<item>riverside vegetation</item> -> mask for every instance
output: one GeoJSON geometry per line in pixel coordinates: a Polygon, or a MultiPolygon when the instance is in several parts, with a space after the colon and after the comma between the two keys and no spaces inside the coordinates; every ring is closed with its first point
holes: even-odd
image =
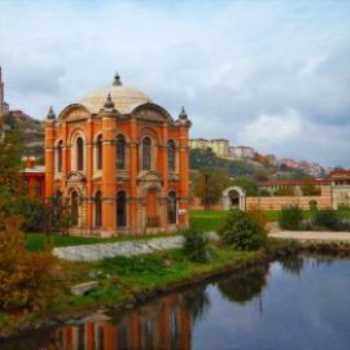
{"type": "MultiPolygon", "coordinates": [[[[117,257],[93,263],[71,263],[54,258],[50,252],[52,245],[39,252],[30,252],[24,248],[24,235],[20,230],[20,225],[7,225],[0,233],[3,240],[0,246],[0,266],[9,266],[0,273],[2,298],[5,294],[16,296],[25,295],[22,303],[0,304],[0,334],[4,336],[53,318],[63,319],[99,307],[120,307],[138,302],[152,295],[201,280],[210,276],[257,264],[271,259],[283,246],[268,243],[262,222],[254,214],[242,215],[237,211],[232,211],[225,222],[225,235],[237,236],[236,223],[232,225],[232,216],[242,223],[241,228],[247,227],[244,239],[213,242],[209,242],[199,229],[193,228],[185,234],[184,248],[161,252],[150,255],[130,257],[117,257]],[[79,296],[71,295],[70,286],[95,279],[100,285],[85,295],[79,296]],[[12,275],[21,275],[26,263],[28,271],[32,271],[34,262],[46,268],[39,268],[28,275],[23,283],[12,283],[12,275]],[[7,250],[16,251],[11,244],[15,236],[21,249],[20,254],[10,254],[5,258],[7,250]],[[254,245],[245,244],[249,236],[254,245]],[[255,237],[261,235],[261,240],[255,237]]],[[[287,243],[281,243],[286,247],[287,243]]]]}

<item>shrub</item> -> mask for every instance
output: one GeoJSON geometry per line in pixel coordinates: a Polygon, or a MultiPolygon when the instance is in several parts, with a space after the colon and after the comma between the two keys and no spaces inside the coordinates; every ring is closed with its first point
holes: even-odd
{"type": "Polygon", "coordinates": [[[240,250],[253,250],[257,249],[261,247],[265,244],[267,238],[267,234],[265,229],[260,220],[254,215],[248,212],[244,212],[240,210],[232,210],[226,219],[223,225],[218,232],[221,237],[223,242],[227,245],[231,245],[240,250]]]}
{"type": "Polygon", "coordinates": [[[292,187],[284,187],[286,188],[281,188],[277,190],[274,192],[274,196],[295,196],[295,193],[292,187]]]}
{"type": "Polygon", "coordinates": [[[303,196],[320,196],[321,194],[321,189],[318,187],[312,184],[306,184],[302,186],[301,191],[302,189],[303,196]]]}
{"type": "Polygon", "coordinates": [[[48,210],[45,206],[43,202],[39,200],[28,198],[30,197],[22,197],[16,202],[14,210],[14,214],[22,217],[23,219],[22,229],[26,232],[44,232],[46,225],[46,221],[48,218],[48,210]]]}
{"type": "Polygon", "coordinates": [[[300,230],[303,219],[303,211],[298,206],[292,205],[287,207],[283,207],[280,213],[278,221],[279,221],[279,225],[282,229],[289,230],[300,230]]]}
{"type": "Polygon", "coordinates": [[[265,229],[268,222],[269,221],[267,215],[265,211],[258,208],[259,207],[254,207],[248,211],[249,215],[253,218],[265,229]]]}
{"type": "Polygon", "coordinates": [[[184,246],[184,252],[191,260],[195,262],[199,262],[203,263],[209,261],[208,243],[208,239],[201,231],[191,228],[183,233],[185,239],[184,246]]]}
{"type": "Polygon", "coordinates": [[[26,250],[24,235],[18,230],[22,221],[15,217],[5,219],[2,215],[0,219],[2,223],[0,230],[0,310],[7,311],[11,311],[27,309],[41,309],[45,307],[49,301],[54,296],[56,283],[54,277],[55,259],[49,250],[38,253],[31,253],[26,250]]]}
{"type": "Polygon", "coordinates": [[[323,209],[315,212],[313,217],[313,221],[314,225],[319,227],[326,228],[332,230],[338,230],[342,228],[342,222],[339,216],[338,212],[332,209],[323,209]]]}

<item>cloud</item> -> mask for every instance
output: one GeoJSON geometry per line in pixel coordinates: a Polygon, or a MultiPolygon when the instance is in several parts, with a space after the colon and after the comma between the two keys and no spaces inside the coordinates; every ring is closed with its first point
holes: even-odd
{"type": "Polygon", "coordinates": [[[226,137],[234,144],[245,142],[256,143],[280,156],[288,154],[298,158],[312,159],[316,155],[324,163],[350,165],[350,160],[341,149],[339,139],[329,139],[327,152],[320,156],[317,152],[324,134],[342,135],[341,146],[350,149],[350,142],[344,132],[350,128],[350,102],[348,88],[350,81],[350,33],[348,29],[350,18],[350,2],[323,1],[322,4],[307,1],[239,2],[188,1],[184,2],[136,1],[106,1],[102,2],[72,1],[51,2],[45,1],[26,2],[25,1],[0,1],[0,61],[6,81],[6,98],[13,108],[20,108],[42,120],[49,105],[54,105],[57,112],[67,104],[75,101],[92,90],[111,83],[113,75],[117,69],[126,85],[136,86],[175,115],[184,104],[193,120],[192,136],[226,137]],[[272,123],[277,124],[282,136],[274,135],[265,142],[263,132],[272,123]],[[305,139],[307,129],[317,129],[321,137],[306,144],[305,139]],[[260,135],[256,140],[250,135],[260,135]]]}
{"type": "Polygon", "coordinates": [[[263,114],[259,116],[249,124],[246,125],[238,134],[238,138],[241,143],[250,145],[259,149],[264,148],[268,148],[272,146],[277,146],[289,142],[295,141],[302,132],[302,118],[293,110],[288,110],[283,114],[273,115],[263,114]]]}

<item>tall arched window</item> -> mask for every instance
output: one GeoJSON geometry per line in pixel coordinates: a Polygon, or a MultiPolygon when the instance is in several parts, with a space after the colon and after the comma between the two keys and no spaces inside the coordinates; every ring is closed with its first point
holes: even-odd
{"type": "Polygon", "coordinates": [[[152,151],[152,143],[150,138],[149,137],[145,137],[143,140],[142,145],[142,169],[145,170],[151,170],[151,165],[152,159],[151,155],[152,151]]]}
{"type": "Polygon", "coordinates": [[[102,195],[100,191],[98,191],[95,196],[95,227],[98,228],[102,226],[102,195]]]}
{"type": "Polygon", "coordinates": [[[173,191],[169,193],[168,198],[168,223],[171,224],[176,224],[177,218],[177,206],[176,193],[173,191]]]}
{"type": "Polygon", "coordinates": [[[60,141],[57,146],[57,172],[60,173],[62,172],[63,160],[63,141],[60,141]]]}
{"type": "Polygon", "coordinates": [[[75,191],[73,191],[71,195],[71,213],[72,223],[74,226],[78,224],[79,218],[79,202],[78,193],[75,191]]]}
{"type": "Polygon", "coordinates": [[[169,140],[171,141],[168,141],[168,168],[170,172],[175,172],[176,166],[176,148],[175,143],[173,140],[169,140]]]}
{"type": "Polygon", "coordinates": [[[102,139],[102,135],[99,135],[96,142],[96,164],[97,170],[101,170],[103,165],[103,156],[102,139]]]}
{"type": "Polygon", "coordinates": [[[127,217],[126,198],[126,193],[125,191],[121,191],[117,193],[117,197],[116,199],[117,203],[116,207],[117,215],[117,227],[125,227],[127,224],[127,217]]]}
{"type": "Polygon", "coordinates": [[[82,138],[80,137],[79,136],[76,142],[76,157],[77,165],[76,167],[78,171],[82,171],[84,168],[84,142],[82,138]]]}
{"type": "Polygon", "coordinates": [[[125,137],[122,135],[118,135],[116,143],[116,161],[117,169],[125,169],[126,165],[126,144],[125,137]]]}

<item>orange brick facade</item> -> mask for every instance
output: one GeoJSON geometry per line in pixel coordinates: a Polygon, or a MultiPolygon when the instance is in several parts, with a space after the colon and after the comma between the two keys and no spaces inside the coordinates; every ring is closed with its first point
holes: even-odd
{"type": "Polygon", "coordinates": [[[70,203],[74,225],[71,230],[71,234],[89,234],[107,236],[126,233],[138,234],[170,231],[188,226],[189,168],[189,149],[188,144],[190,123],[184,109],[176,120],[162,107],[154,103],[140,91],[122,85],[117,75],[113,86],[98,91],[88,96],[80,102],[68,106],[56,117],[51,109],[46,121],[45,132],[45,197],[58,196],[70,203]]]}

